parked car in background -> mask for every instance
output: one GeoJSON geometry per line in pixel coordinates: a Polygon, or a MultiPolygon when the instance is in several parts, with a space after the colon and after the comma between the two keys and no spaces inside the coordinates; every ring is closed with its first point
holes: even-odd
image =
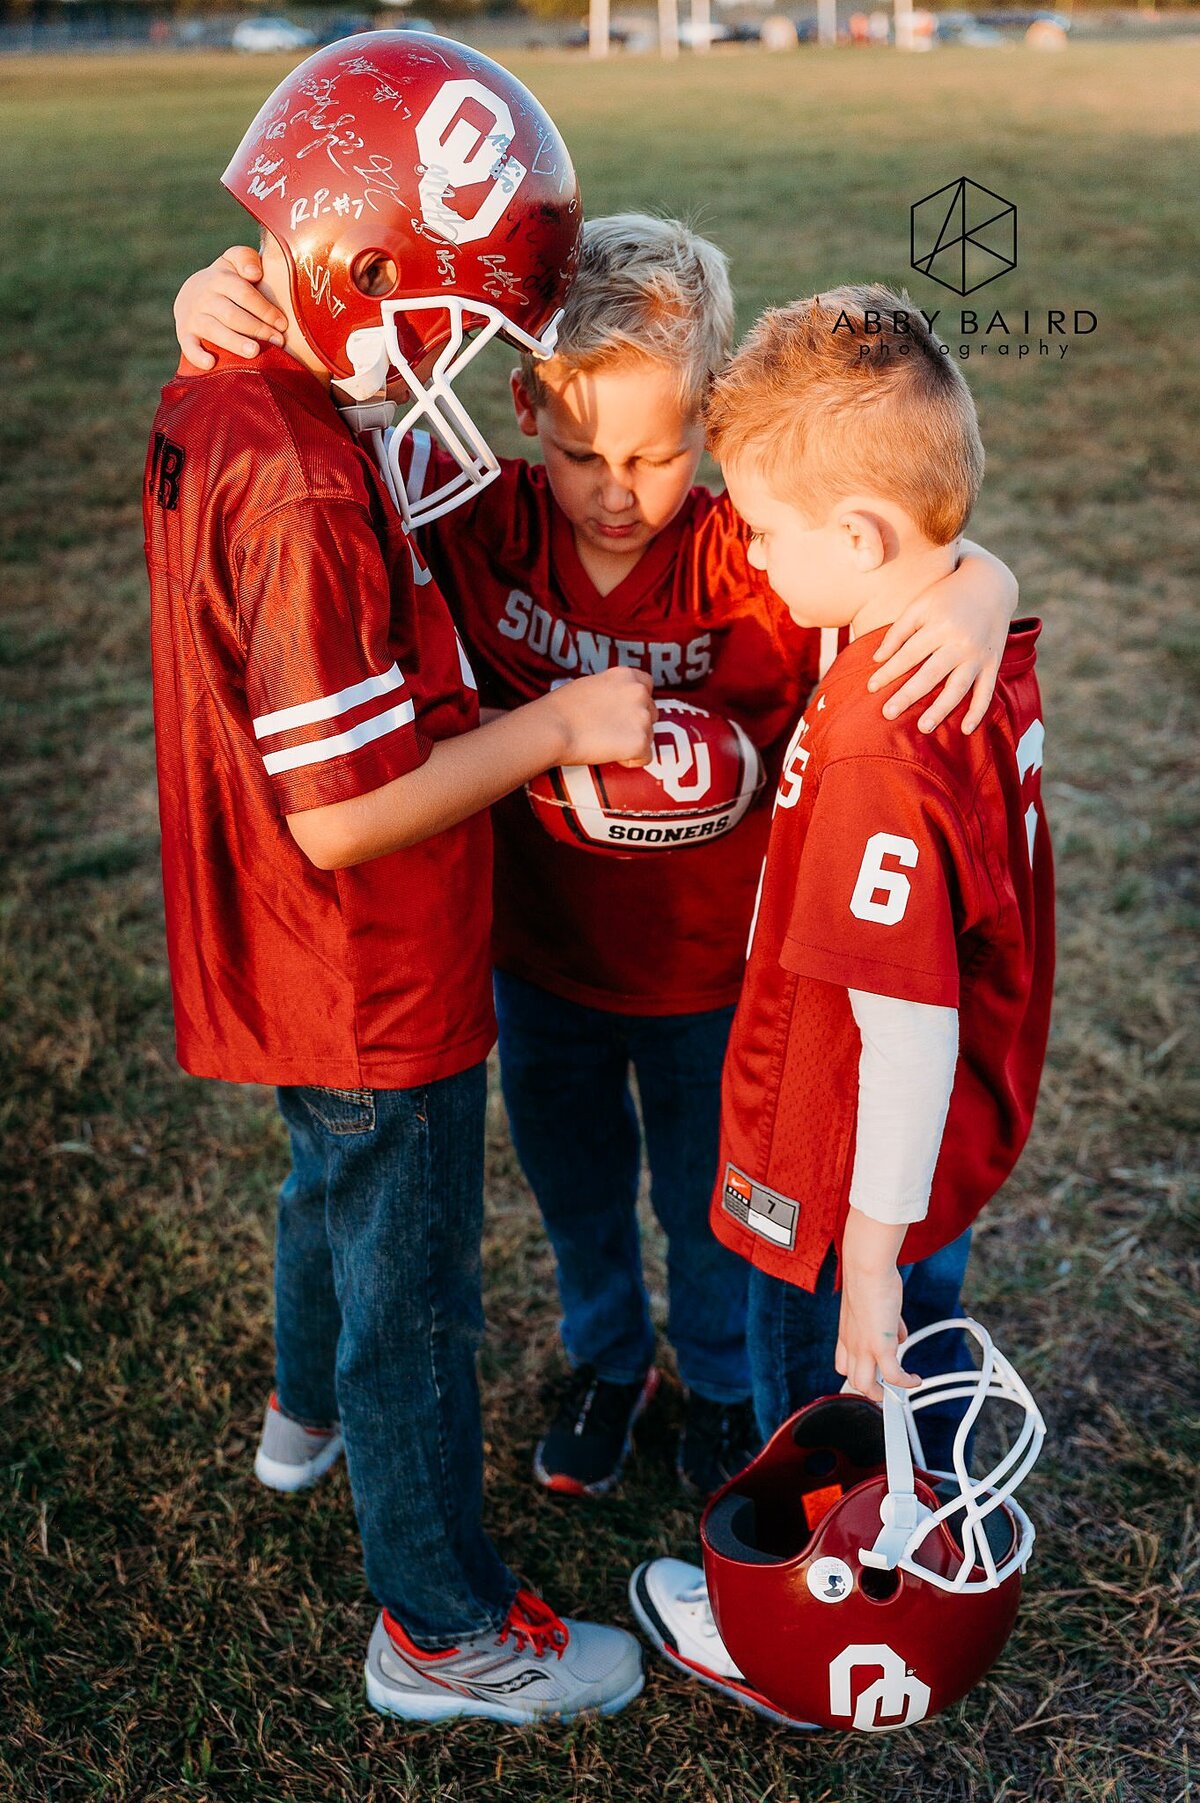
{"type": "Polygon", "coordinates": [[[1053,33],[1065,38],[1071,27],[1069,16],[1057,12],[1012,9],[975,13],[960,11],[943,12],[937,15],[937,38],[939,42],[960,44],[970,47],[992,47],[1028,36],[1031,31],[1053,33]]]}
{"type": "Polygon", "coordinates": [[[316,34],[282,17],[244,19],[234,28],[231,39],[232,47],[238,51],[248,53],[272,53],[296,51],[316,47],[317,40],[316,34]]]}
{"type": "MultiPolygon", "coordinates": [[[[589,26],[584,22],[571,28],[562,40],[565,48],[586,49],[590,43],[589,26]]],[[[626,48],[631,35],[628,30],[617,26],[609,26],[608,41],[611,48],[626,48]]]]}
{"type": "Polygon", "coordinates": [[[731,36],[731,28],[722,22],[712,21],[705,23],[684,19],[679,22],[678,35],[679,43],[685,47],[709,46],[729,40],[731,36]]]}
{"type": "Polygon", "coordinates": [[[330,20],[318,33],[318,44],[328,45],[346,38],[376,29],[374,16],[362,13],[340,13],[333,16],[330,20]]]}
{"type": "Polygon", "coordinates": [[[1011,34],[1024,34],[1033,24],[1053,24],[1065,32],[1070,32],[1072,20],[1065,14],[1049,10],[997,10],[978,14],[977,18],[980,25],[1011,34]]]}

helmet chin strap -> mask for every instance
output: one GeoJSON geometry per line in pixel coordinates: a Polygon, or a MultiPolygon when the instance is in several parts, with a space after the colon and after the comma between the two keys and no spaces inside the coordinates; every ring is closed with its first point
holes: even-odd
{"type": "Polygon", "coordinates": [[[881,1529],[872,1548],[859,1550],[862,1564],[876,1569],[893,1570],[907,1551],[914,1533],[934,1513],[916,1496],[910,1429],[912,1425],[906,1402],[906,1392],[898,1386],[882,1381],[887,1492],[880,1505],[881,1529]]]}
{"type": "Polygon", "coordinates": [[[357,433],[384,430],[394,422],[398,405],[388,399],[386,391],[391,362],[382,326],[357,330],[347,337],[346,352],[354,370],[349,378],[335,377],[331,384],[339,411],[351,429],[357,433]]]}

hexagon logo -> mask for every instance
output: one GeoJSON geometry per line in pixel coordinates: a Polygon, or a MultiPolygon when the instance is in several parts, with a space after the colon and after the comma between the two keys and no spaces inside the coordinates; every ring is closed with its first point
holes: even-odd
{"type": "Polygon", "coordinates": [[[1017,217],[1015,205],[965,176],[913,204],[910,213],[910,267],[960,295],[967,295],[1017,267],[1017,217]]]}

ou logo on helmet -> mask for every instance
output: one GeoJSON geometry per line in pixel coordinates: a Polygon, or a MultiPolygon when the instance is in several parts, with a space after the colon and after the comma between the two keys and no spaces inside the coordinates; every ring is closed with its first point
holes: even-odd
{"type": "Polygon", "coordinates": [[[416,126],[416,141],[421,163],[419,195],[423,219],[428,227],[452,244],[468,244],[487,237],[499,222],[508,202],[528,175],[528,169],[508,152],[515,133],[512,113],[506,102],[474,78],[445,81],[416,126]],[[490,180],[492,187],[473,215],[467,218],[455,210],[458,190],[480,184],[490,180]],[[463,111],[468,100],[489,116],[487,126],[474,125],[463,111]]]}
{"type": "Polygon", "coordinates": [[[925,1718],[931,1699],[930,1688],[909,1671],[905,1661],[885,1644],[850,1645],[829,1665],[830,1713],[836,1717],[849,1718],[854,1729],[871,1732],[884,1731],[910,1726],[925,1718]],[[856,1675],[861,1671],[879,1672],[875,1681],[856,1692],[856,1675]]]}
{"type": "Polygon", "coordinates": [[[665,719],[660,716],[653,727],[653,755],[646,769],[672,798],[680,802],[700,800],[707,794],[711,784],[711,762],[709,748],[704,742],[695,743],[684,726],[677,722],[665,719]]]}

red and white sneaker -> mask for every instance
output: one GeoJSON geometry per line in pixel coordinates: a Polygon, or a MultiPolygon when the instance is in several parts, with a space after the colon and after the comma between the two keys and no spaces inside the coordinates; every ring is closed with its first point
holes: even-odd
{"type": "Polygon", "coordinates": [[[534,1593],[519,1590],[502,1628],[465,1639],[453,1648],[435,1652],[421,1651],[386,1610],[381,1612],[371,1637],[365,1669],[368,1702],[382,1713],[426,1723],[473,1715],[513,1724],[526,1724],[548,1717],[567,1720],[586,1712],[610,1715],[622,1709],[640,1693],[644,1680],[640,1645],[624,1630],[560,1618],[534,1593]]]}
{"type": "Polygon", "coordinates": [[[269,1489],[285,1493],[297,1492],[313,1485],[334,1465],[344,1449],[338,1423],[320,1429],[307,1427],[284,1414],[273,1392],[265,1409],[263,1426],[254,1466],[256,1478],[269,1489]]]}
{"type": "Polygon", "coordinates": [[[793,1729],[815,1731],[817,1726],[788,1716],[749,1685],[725,1648],[711,1610],[703,1568],[674,1559],[662,1558],[638,1566],[629,1583],[629,1597],[634,1614],[646,1635],[669,1662],[689,1676],[775,1722],[793,1729]]]}

